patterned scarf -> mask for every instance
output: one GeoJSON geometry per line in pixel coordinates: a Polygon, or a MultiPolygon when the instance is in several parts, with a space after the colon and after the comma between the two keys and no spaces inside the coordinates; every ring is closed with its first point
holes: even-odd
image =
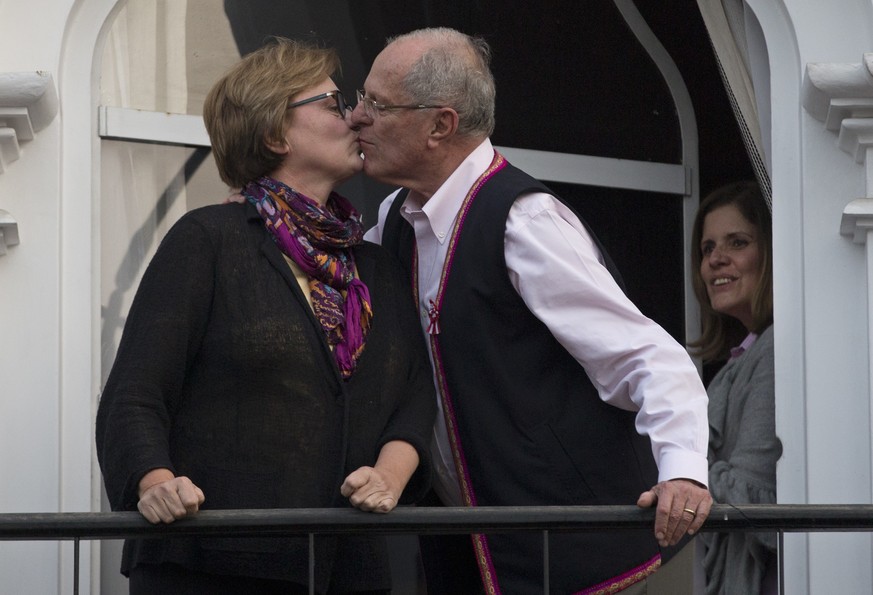
{"type": "Polygon", "coordinates": [[[354,258],[349,248],[362,243],[363,231],[359,214],[346,199],[332,192],[325,207],[276,180],[266,176],[244,186],[242,193],[257,209],[281,251],[300,267],[308,277],[314,314],[325,332],[343,379],[351,378],[364,347],[373,314],[368,289],[364,283],[355,277],[354,258]]]}

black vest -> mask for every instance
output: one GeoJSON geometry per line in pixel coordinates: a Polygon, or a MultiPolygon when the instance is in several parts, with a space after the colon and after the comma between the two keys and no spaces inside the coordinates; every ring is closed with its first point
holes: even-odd
{"type": "MultiPolygon", "coordinates": [[[[657,470],[648,438],[639,435],[634,428],[635,414],[603,403],[584,370],[525,305],[508,278],[504,255],[505,221],[517,196],[532,191],[552,192],[527,174],[508,164],[483,185],[470,208],[460,232],[441,310],[438,346],[445,369],[446,383],[476,504],[481,506],[635,504],[639,495],[657,482],[657,470]]],[[[552,593],[571,593],[610,579],[651,560],[659,551],[651,529],[637,532],[572,534],[552,533],[550,543],[550,580],[552,593]]],[[[540,534],[489,535],[487,540],[500,590],[505,594],[542,592],[542,539],[540,534]]],[[[397,196],[384,224],[382,243],[411,270],[414,233],[399,213],[406,191],[397,196]]],[[[596,238],[612,275],[619,277],[596,238]]]]}

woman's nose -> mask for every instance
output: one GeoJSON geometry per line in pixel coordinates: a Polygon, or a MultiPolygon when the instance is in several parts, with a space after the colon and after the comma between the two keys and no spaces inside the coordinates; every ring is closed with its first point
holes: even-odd
{"type": "Polygon", "coordinates": [[[726,252],[719,247],[714,247],[707,257],[707,259],[711,267],[712,266],[722,264],[728,260],[726,252]]]}

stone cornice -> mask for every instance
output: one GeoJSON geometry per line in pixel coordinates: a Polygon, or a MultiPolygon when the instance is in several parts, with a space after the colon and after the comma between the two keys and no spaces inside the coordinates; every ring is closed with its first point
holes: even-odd
{"type": "MultiPolygon", "coordinates": [[[[839,147],[859,163],[865,164],[867,172],[867,196],[873,195],[873,159],[867,160],[873,149],[873,53],[865,53],[861,63],[811,63],[807,64],[802,90],[803,106],[810,115],[824,123],[826,129],[837,134],[839,147]]],[[[844,209],[841,220],[840,233],[851,238],[855,243],[866,244],[873,227],[873,198],[862,198],[851,201],[844,209]]]]}
{"type": "Polygon", "coordinates": [[[28,72],[0,73],[0,174],[12,162],[19,158],[21,143],[33,139],[35,133],[49,124],[58,112],[58,97],[51,74],[40,71],[28,72]]]}
{"type": "Polygon", "coordinates": [[[803,106],[810,115],[824,123],[826,129],[838,134],[840,147],[861,164],[866,160],[866,148],[873,147],[873,53],[865,53],[861,63],[811,63],[807,64],[802,90],[803,106]]]}
{"type": "MultiPolygon", "coordinates": [[[[9,165],[21,157],[21,143],[33,140],[35,133],[44,128],[53,120],[58,111],[58,97],[51,74],[40,71],[30,72],[0,73],[0,175],[4,172],[9,165]]],[[[6,254],[8,246],[19,244],[18,224],[6,210],[0,210],[0,255],[6,254]]]]}
{"type": "Polygon", "coordinates": [[[0,256],[6,254],[8,246],[15,245],[19,243],[18,225],[8,212],[0,209],[0,256]]]}
{"type": "Polygon", "coordinates": [[[863,118],[873,116],[873,53],[865,53],[861,63],[807,63],[803,84],[803,107],[815,118],[825,123],[827,130],[838,131],[841,121],[848,118],[863,118]]]}
{"type": "Polygon", "coordinates": [[[851,201],[844,209],[842,216],[840,231],[842,235],[851,237],[854,242],[859,244],[863,244],[867,243],[868,236],[873,230],[873,198],[863,198],[851,201]]]}

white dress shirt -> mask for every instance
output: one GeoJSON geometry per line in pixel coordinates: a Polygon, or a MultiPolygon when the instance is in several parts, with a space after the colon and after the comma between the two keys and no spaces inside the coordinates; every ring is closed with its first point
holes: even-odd
{"type": "MultiPolygon", "coordinates": [[[[636,430],[650,438],[661,481],[683,477],[707,485],[708,470],[707,457],[708,436],[707,395],[688,353],[663,328],[648,318],[627,298],[603,264],[600,253],[584,226],[573,212],[548,193],[528,193],[518,198],[511,208],[505,226],[505,257],[510,281],[531,312],[546,325],[557,340],[582,365],[603,401],[625,410],[637,411],[636,430]]],[[[495,151],[488,139],[476,148],[423,206],[407,197],[400,213],[414,228],[418,254],[419,311],[423,331],[427,332],[429,299],[435,301],[451,235],[460,206],[474,182],[490,165],[495,151]]],[[[446,505],[461,506],[462,502],[440,402],[432,447],[436,473],[434,489],[446,505]]],[[[367,232],[365,239],[380,244],[385,220],[397,191],[380,204],[378,224],[367,232]]]]}

